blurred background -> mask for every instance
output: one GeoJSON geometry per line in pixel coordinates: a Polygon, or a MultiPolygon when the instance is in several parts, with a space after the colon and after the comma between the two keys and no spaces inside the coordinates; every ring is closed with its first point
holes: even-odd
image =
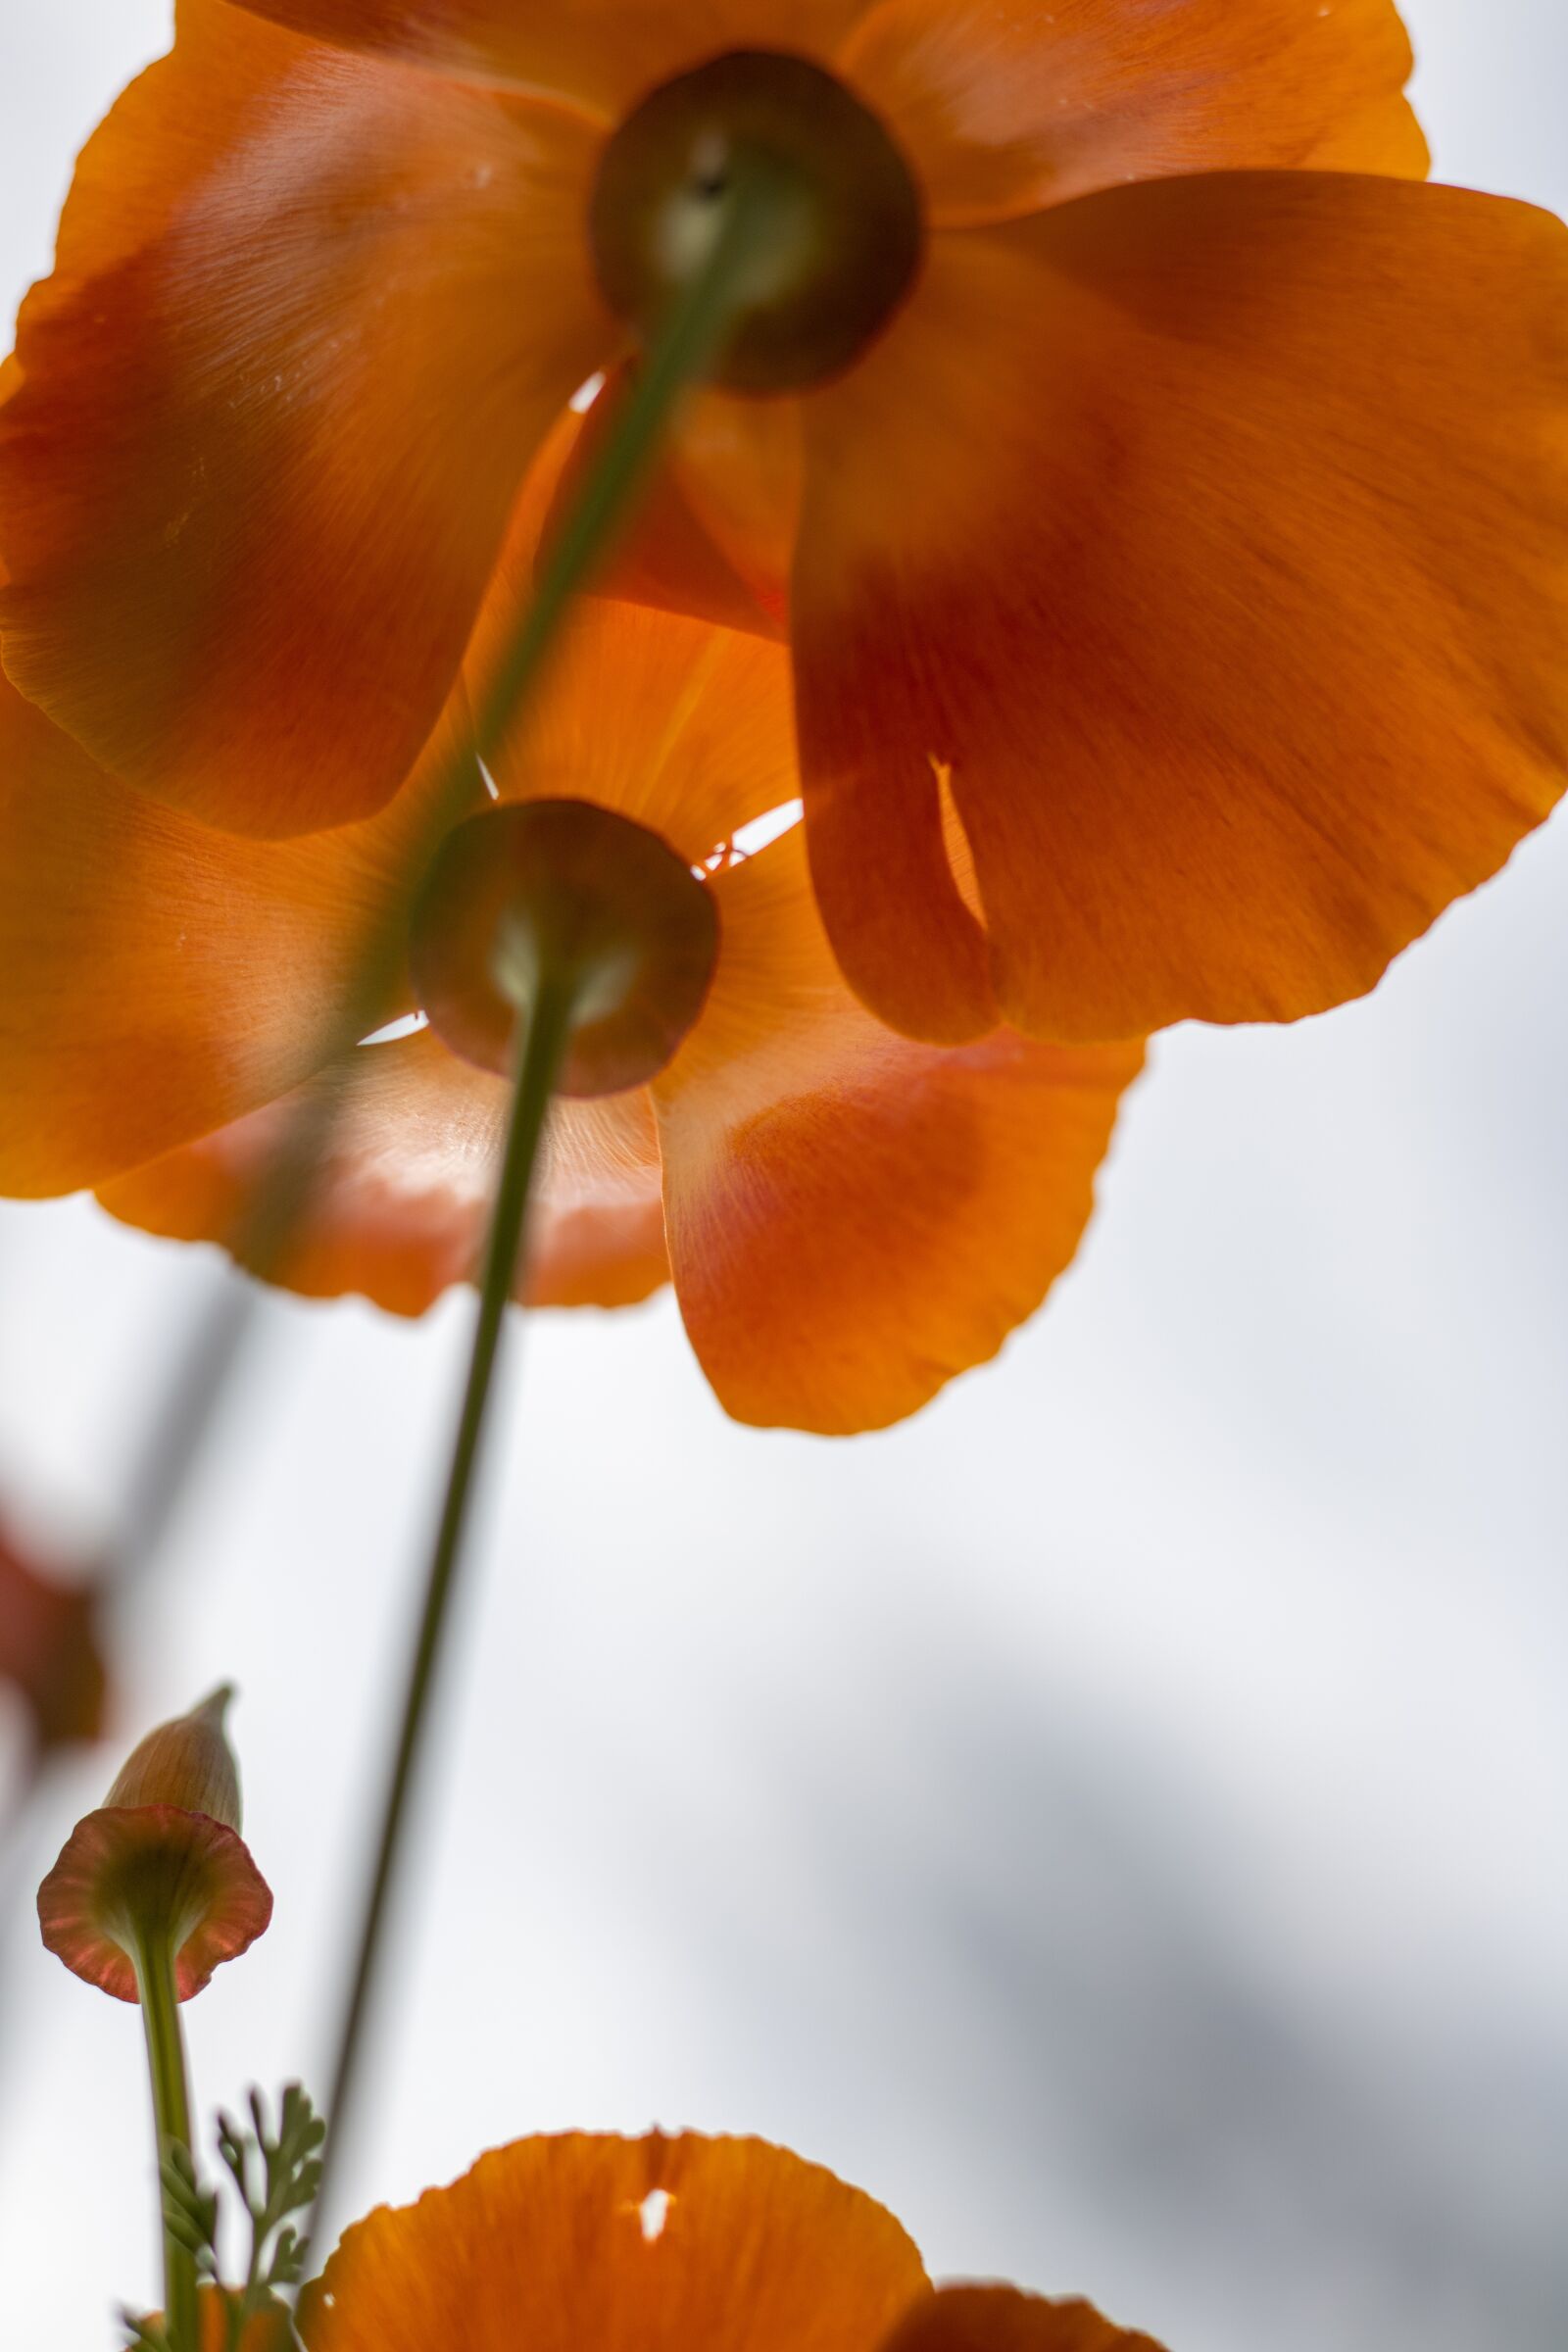
{"type": "MultiPolygon", "coordinates": [[[[540,1317],[513,1357],[479,1562],[447,1689],[421,1855],[409,1884],[349,2209],[454,2177],[486,2145],[540,2128],[695,2126],[777,2136],[872,2189],[901,2214],[936,2270],[1084,2292],[1185,2352],[1558,2352],[1568,2334],[1568,1711],[1563,1704],[1568,1605],[1568,829],[1560,818],[1359,1005],[1288,1033],[1171,1034],[1128,1106],[1087,1250],[1042,1319],[910,1426],[849,1446],[738,1430],[711,1403],[667,1298],[622,1316],[540,1317]]],[[[135,2017],[76,1984],[37,1944],[30,1888],[134,1737],[232,1674],[252,1846],[278,1896],[272,1933],[186,2013],[201,2106],[321,2069],[371,1804],[471,1308],[465,1298],[407,1329],[362,1306],[268,1302],[260,1341],[122,1648],[112,1745],[66,1771],[1,1878],[25,1900],[0,1936],[0,2260],[8,2345],[104,2352],[116,2301],[157,2300],[143,2060],[135,2017]]],[[[114,1534],[165,1367],[225,1275],[215,1255],[137,1239],[74,1202],[0,1208],[0,1496],[30,1538],[78,1554],[114,1534]]],[[[1555,0],[1409,0],[1439,173],[1568,208],[1568,24],[1555,0]]],[[[58,0],[0,30],[0,292],[43,270],[72,154],[113,92],[169,35],[159,0],[58,0]]],[[[0,1774],[21,1729],[0,1705],[0,1774]]]]}

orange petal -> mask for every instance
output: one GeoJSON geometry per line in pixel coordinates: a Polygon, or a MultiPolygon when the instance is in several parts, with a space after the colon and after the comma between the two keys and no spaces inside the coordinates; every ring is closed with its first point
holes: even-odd
{"type": "Polygon", "coordinates": [[[200,2291],[202,2352],[291,2352],[295,2341],[289,2310],[279,2303],[252,2315],[238,2346],[230,2345],[228,2306],[233,2299],[231,2291],[206,2286],[200,2291]]]}
{"type": "Polygon", "coordinates": [[[678,419],[669,459],[670,470],[695,517],[775,628],[782,631],[787,619],[790,572],[799,520],[804,462],[801,404],[796,397],[756,399],[710,389],[690,399],[678,419]]]}
{"type": "Polygon", "coordinates": [[[1152,2337],[1120,2328],[1083,2300],[1050,2300],[1006,2286],[948,2285],[912,2308],[887,2340],[882,2352],[1162,2352],[1152,2337]]]}
{"type": "Polygon", "coordinates": [[[562,94],[587,107],[618,114],[653,84],[729,48],[784,47],[827,59],[870,0],[793,0],[785,19],[775,0],[551,0],[549,5],[529,5],[526,0],[241,0],[249,11],[317,37],[488,81],[562,94]]]}
{"type": "Polygon", "coordinates": [[[848,76],[891,121],[919,172],[935,220],[944,225],[1015,215],[1124,181],[1214,170],[1323,167],[1422,176],[1428,162],[1425,144],[1402,91],[1412,64],[1409,41],[1391,0],[1057,0],[1054,7],[998,8],[991,0],[882,0],[858,24],[838,61],[848,76]]]}
{"type": "MultiPolygon", "coordinates": [[[[763,427],[782,409],[799,416],[796,402],[743,402],[710,394],[689,402],[673,442],[657,464],[624,533],[594,585],[601,594],[696,617],[726,627],[774,636],[783,634],[788,543],[772,564],[749,563],[754,547],[749,534],[734,561],[697,506],[709,484],[706,469],[698,474],[696,502],[681,462],[711,410],[735,411],[763,427]]],[[[588,409],[568,456],[557,474],[544,525],[543,544],[547,551],[575,503],[598,458],[630,382],[630,368],[613,369],[588,409]]]]}
{"type": "Polygon", "coordinates": [[[1005,1030],[959,1052],[913,1045],[873,1021],[840,982],[813,907],[798,830],[716,880],[724,928],[719,969],[702,1024],[654,1089],[664,1164],[667,1232],[677,1296],[694,1348],[724,1407],[741,1421],[841,1434],[886,1425],[914,1411],[956,1373],[991,1357],[1070,1261],[1092,1209],[1094,1174],[1109,1140],[1119,1094],[1141,1065],[1137,1046],[1078,1051],[1033,1044],[1005,1030]]]}
{"type": "MultiPolygon", "coordinates": [[[[593,800],[648,827],[697,864],[744,823],[793,800],[799,795],[788,654],[781,645],[645,607],[587,597],[576,604],[553,652],[545,680],[489,761],[503,800],[563,798],[593,800]]],[[[514,533],[475,639],[468,669],[476,705],[498,648],[513,629],[518,599],[531,593],[538,521],[514,533]]]]}
{"type": "Polygon", "coordinates": [[[520,1295],[529,1303],[542,1306],[615,1306],[639,1302],[669,1280],[657,1133],[651,1103],[645,1089],[617,1097],[557,1102],[547,1136],[547,1154],[538,1200],[530,1215],[527,1269],[520,1295]]]}
{"type": "Polygon", "coordinates": [[[367,825],[275,846],[212,832],[104,775],[68,737],[0,679],[0,827],[7,853],[0,884],[0,1094],[9,1107],[0,1127],[0,1191],[13,1195],[54,1195],[100,1181],[241,1114],[297,1084],[354,1041],[349,996],[368,925],[387,916],[410,892],[409,851],[452,752],[449,729],[439,729],[420,770],[388,809],[367,825]]]}
{"type": "MultiPolygon", "coordinates": [[[[482,1254],[509,1090],[506,1084],[459,1060],[428,1031],[361,1050],[315,1082],[337,1099],[329,1152],[311,1199],[266,1270],[270,1280],[314,1298],[358,1292],[392,1313],[419,1315],[452,1285],[472,1278],[482,1254]]],[[[648,1097],[639,1093],[597,1102],[559,1102],[552,1114],[519,1294],[533,1303],[620,1305],[642,1299],[667,1279],[657,1144],[648,1097]]],[[[122,1221],[172,1238],[238,1247],[252,1226],[257,1194],[312,1089],[301,1091],[103,1188],[98,1198],[122,1221]]]]}
{"type": "Polygon", "coordinates": [[[973,850],[1003,1012],[1030,1033],[1079,1041],[1139,1034],[1179,1019],[1295,1018],[1362,993],[1451,900],[1493,874],[1561,794],[1568,752],[1568,234],[1548,215],[1459,191],[1329,174],[1220,174],[1117,189],[1003,228],[937,237],[921,293],[860,368],[807,404],[808,478],[794,598],[802,762],[818,895],[845,970],[868,1002],[908,1031],[948,1037],[987,1015],[941,856],[931,768],[945,766],[973,850]]]}
{"type": "Polygon", "coordinates": [[[458,2182],[400,2210],[379,2210],[348,2231],[301,2313],[308,2352],[429,2352],[437,2344],[468,2352],[873,2352],[897,2316],[928,2290],[916,2249],[886,2210],[825,2171],[762,2141],[654,2134],[639,2141],[576,2134],[526,2139],[487,2155],[458,2182]]]}
{"type": "Polygon", "coordinates": [[[531,450],[569,394],[615,341],[581,257],[581,222],[595,136],[578,119],[352,58],[285,33],[220,0],[182,0],[176,49],[133,85],[84,151],[62,223],[59,267],[23,307],[18,348],[24,380],[0,412],[0,625],[9,674],[112,770],[213,822],[259,833],[293,833],[361,817],[385,803],[416,758],[449,692],[531,450]]]}

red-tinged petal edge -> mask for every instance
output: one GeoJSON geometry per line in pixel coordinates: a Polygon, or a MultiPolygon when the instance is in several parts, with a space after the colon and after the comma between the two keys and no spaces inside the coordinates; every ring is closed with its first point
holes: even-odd
{"type": "Polygon", "coordinates": [[[81,1979],[123,2002],[140,1999],[129,1950],[131,1906],[146,1905],[173,1922],[179,1937],[174,1969],[176,1997],[184,2002],[203,1989],[219,1965],[241,1954],[269,1927],[272,1896],[239,1835],[210,1817],[166,1805],[99,1808],[79,1821],[38,1891],[38,1910],[44,1944],[81,1979]]]}

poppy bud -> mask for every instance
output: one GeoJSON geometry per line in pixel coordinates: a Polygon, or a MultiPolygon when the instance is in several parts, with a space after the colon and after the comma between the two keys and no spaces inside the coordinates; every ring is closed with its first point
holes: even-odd
{"type": "Polygon", "coordinates": [[[701,1012],[717,959],[718,916],[712,894],[669,846],[648,828],[587,800],[542,800],[495,807],[466,821],[445,839],[414,912],[410,957],[419,1002],[443,1041],[466,1060],[502,1075],[514,1070],[517,1025],[544,983],[565,993],[571,1004],[571,1032],[557,1091],[568,1096],[597,1097],[643,1085],[666,1065],[701,1012]]]}
{"type": "Polygon", "coordinates": [[[101,1807],[79,1821],[39,1890],[38,1909],[44,1943],[77,1975],[122,2001],[138,2000],[137,1954],[161,1945],[172,1953],[176,1997],[186,2001],[205,1986],[217,1965],[241,1953],[269,1926],[272,1898],[240,1836],[239,1774],[222,1726],[232,1688],[224,1685],[191,1713],[158,1728],[131,1753],[101,1807]]]}
{"type": "Polygon", "coordinates": [[[708,262],[738,189],[748,180],[764,192],[759,228],[710,374],[729,389],[761,394],[801,389],[842,372],[880,329],[913,285],[923,250],[923,205],[913,174],[887,128],[836,76],[800,55],[734,50],[655,88],[633,109],[606,144],[592,200],[590,233],[599,283],[612,308],[647,341],[656,334],[670,304],[708,262]]]}

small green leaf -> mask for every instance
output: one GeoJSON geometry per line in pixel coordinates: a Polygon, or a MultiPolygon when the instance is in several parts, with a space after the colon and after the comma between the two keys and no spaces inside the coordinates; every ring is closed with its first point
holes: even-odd
{"type": "Polygon", "coordinates": [[[171,2352],[170,2341],[162,2321],[141,2319],[126,2307],[122,2307],[118,2315],[122,2325],[126,2329],[124,2352],[171,2352]]]}

